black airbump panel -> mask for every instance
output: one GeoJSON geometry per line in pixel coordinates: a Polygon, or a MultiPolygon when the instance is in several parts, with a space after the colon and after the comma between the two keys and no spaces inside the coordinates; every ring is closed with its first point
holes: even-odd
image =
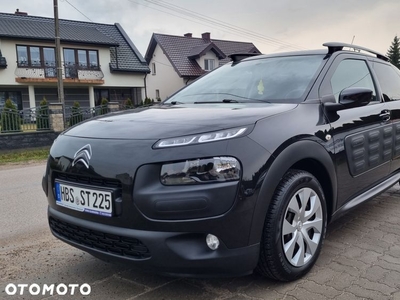
{"type": "Polygon", "coordinates": [[[395,125],[386,125],[372,130],[361,132],[356,134],[350,135],[345,138],[345,146],[348,163],[351,175],[355,176],[365,172],[386,162],[391,160],[394,151],[396,157],[400,152],[400,124],[395,125]]]}
{"type": "Polygon", "coordinates": [[[400,155],[400,124],[395,124],[394,127],[394,157],[396,157],[400,155]]]}

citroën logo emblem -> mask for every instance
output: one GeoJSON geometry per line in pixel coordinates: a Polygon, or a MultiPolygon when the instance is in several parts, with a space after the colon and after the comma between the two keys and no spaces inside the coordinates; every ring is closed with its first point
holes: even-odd
{"type": "Polygon", "coordinates": [[[89,143],[81,148],[75,153],[73,163],[72,161],[72,166],[75,166],[79,161],[89,169],[89,162],[92,156],[92,151],[91,146],[89,143]]]}

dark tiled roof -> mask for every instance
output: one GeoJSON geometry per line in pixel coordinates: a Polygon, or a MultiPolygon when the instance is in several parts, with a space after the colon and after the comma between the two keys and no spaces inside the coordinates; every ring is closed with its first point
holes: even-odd
{"type": "Polygon", "coordinates": [[[195,59],[198,58],[206,53],[211,50],[212,51],[217,55],[219,59],[223,59],[226,58],[226,55],[212,42],[205,44],[192,48],[191,53],[187,56],[191,59],[195,59]]]}
{"type": "Polygon", "coordinates": [[[194,59],[190,59],[189,57],[193,57],[196,53],[201,53],[213,43],[226,57],[220,61],[220,65],[230,61],[229,57],[227,56],[235,53],[250,53],[254,52],[261,53],[254,45],[253,43],[219,40],[206,40],[199,38],[158,34],[154,33],[152,37],[145,57],[147,62],[149,63],[153,55],[156,45],[159,44],[170,61],[176,71],[180,77],[197,77],[201,75],[205,72],[194,59]]]}
{"type": "MultiPolygon", "coordinates": [[[[68,20],[60,20],[60,34],[61,42],[64,43],[102,45],[100,46],[116,47],[117,56],[113,57],[110,65],[112,70],[119,71],[146,72],[150,71],[144,59],[119,24],[112,25],[68,20]]],[[[45,41],[54,41],[54,19],[41,17],[19,15],[0,13],[0,38],[27,39],[45,41]]]]}

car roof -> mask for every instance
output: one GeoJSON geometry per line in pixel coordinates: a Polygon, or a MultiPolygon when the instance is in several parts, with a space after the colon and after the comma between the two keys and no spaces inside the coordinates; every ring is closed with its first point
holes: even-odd
{"type": "Polygon", "coordinates": [[[330,55],[336,52],[353,54],[374,57],[385,61],[389,61],[388,57],[376,51],[360,46],[345,43],[337,42],[330,42],[322,44],[329,49],[307,50],[287,52],[267,54],[257,55],[255,56],[253,55],[243,59],[244,60],[251,60],[267,58],[276,57],[294,56],[315,55],[330,55]],[[349,50],[342,49],[344,48],[349,48],[349,50]]]}

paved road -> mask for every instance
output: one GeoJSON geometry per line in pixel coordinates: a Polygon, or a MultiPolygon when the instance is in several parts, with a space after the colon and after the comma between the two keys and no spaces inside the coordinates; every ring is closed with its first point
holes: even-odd
{"type": "MultiPolygon", "coordinates": [[[[45,168],[44,164],[9,167],[0,167],[0,299],[31,299],[30,294],[9,296],[5,292],[5,288],[9,283],[22,284],[57,285],[61,283],[70,284],[90,284],[91,290],[90,298],[101,299],[222,299],[285,299],[289,300],[314,299],[400,299],[400,188],[396,187],[360,207],[329,227],[326,241],[317,264],[307,276],[293,283],[279,283],[267,280],[255,275],[231,279],[179,279],[159,276],[136,271],[123,266],[117,266],[104,263],[83,252],[56,240],[48,231],[46,217],[46,201],[40,185],[40,180],[45,168]]],[[[72,296],[52,296],[47,299],[68,299],[72,296]]]]}

